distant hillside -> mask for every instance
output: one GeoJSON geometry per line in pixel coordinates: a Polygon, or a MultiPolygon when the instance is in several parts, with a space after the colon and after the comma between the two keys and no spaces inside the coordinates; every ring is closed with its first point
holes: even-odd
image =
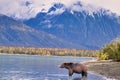
{"type": "Polygon", "coordinates": [[[0,46],[24,46],[39,47],[61,47],[59,48],[64,47],[68,47],[70,48],[77,47],[77,45],[71,44],[62,40],[62,39],[56,37],[56,36],[49,34],[48,34],[44,32],[39,30],[39,31],[35,29],[31,28],[28,26],[27,26],[24,24],[11,18],[4,15],[0,15],[0,46]]]}

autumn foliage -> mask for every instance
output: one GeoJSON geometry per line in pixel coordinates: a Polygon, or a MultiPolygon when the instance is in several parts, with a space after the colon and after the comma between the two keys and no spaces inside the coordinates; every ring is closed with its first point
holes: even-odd
{"type": "Polygon", "coordinates": [[[0,53],[4,53],[15,54],[25,54],[34,55],[49,56],[53,55],[56,56],[75,56],[90,57],[96,57],[98,52],[97,50],[85,50],[73,49],[59,48],[41,48],[27,47],[11,47],[1,46],[0,49],[0,53]]]}
{"type": "Polygon", "coordinates": [[[109,44],[105,46],[102,48],[98,57],[100,58],[98,59],[105,60],[110,59],[120,61],[120,38],[117,39],[113,41],[109,44]]]}

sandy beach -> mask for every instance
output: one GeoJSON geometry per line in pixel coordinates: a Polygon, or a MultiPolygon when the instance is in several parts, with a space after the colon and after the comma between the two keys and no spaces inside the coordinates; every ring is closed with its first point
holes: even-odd
{"type": "Polygon", "coordinates": [[[93,60],[95,61],[90,61],[83,63],[87,65],[88,69],[88,71],[90,71],[94,73],[100,74],[106,76],[106,77],[111,79],[120,80],[120,62],[116,62],[109,60],[101,61],[93,60]]]}

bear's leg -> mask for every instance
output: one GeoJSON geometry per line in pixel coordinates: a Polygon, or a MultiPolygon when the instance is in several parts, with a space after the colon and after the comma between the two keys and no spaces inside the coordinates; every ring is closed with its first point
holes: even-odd
{"type": "Polygon", "coordinates": [[[82,80],[87,80],[87,73],[83,71],[82,71],[81,75],[82,73],[82,80]]]}
{"type": "Polygon", "coordinates": [[[74,73],[69,73],[69,80],[72,80],[72,74],[74,73]]]}
{"type": "Polygon", "coordinates": [[[72,76],[69,76],[69,80],[72,80],[72,76]]]}
{"type": "Polygon", "coordinates": [[[87,72],[82,71],[81,75],[82,73],[82,77],[85,77],[83,76],[87,77],[87,72]]]}
{"type": "Polygon", "coordinates": [[[69,80],[72,80],[73,70],[71,69],[69,69],[69,80]]]}

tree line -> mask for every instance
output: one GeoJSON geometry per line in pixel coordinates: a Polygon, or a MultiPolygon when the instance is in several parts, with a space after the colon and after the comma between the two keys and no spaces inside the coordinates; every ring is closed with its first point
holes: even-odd
{"type": "Polygon", "coordinates": [[[18,47],[4,46],[0,46],[0,53],[4,53],[15,54],[25,54],[34,55],[49,56],[53,56],[51,55],[58,56],[72,56],[87,57],[96,57],[98,53],[98,50],[85,50],[73,49],[59,48],[41,48],[27,47],[18,47]]]}
{"type": "Polygon", "coordinates": [[[120,61],[120,38],[118,38],[112,41],[112,42],[107,45],[106,45],[99,50],[83,50],[75,49],[59,48],[42,48],[26,47],[21,47],[5,46],[0,46],[0,53],[3,54],[1,53],[16,54],[23,54],[34,55],[49,56],[71,56],[86,57],[98,57],[99,60],[107,60],[111,59],[116,61],[120,61]]]}

